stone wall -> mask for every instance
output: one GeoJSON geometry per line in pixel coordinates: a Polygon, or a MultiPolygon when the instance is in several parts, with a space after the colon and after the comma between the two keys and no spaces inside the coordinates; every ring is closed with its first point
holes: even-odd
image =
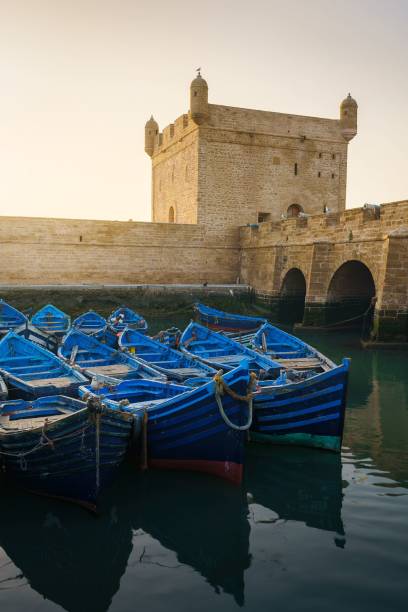
{"type": "Polygon", "coordinates": [[[326,323],[327,306],[333,299],[329,294],[329,288],[335,274],[344,263],[355,261],[365,265],[370,272],[374,283],[377,300],[376,309],[375,332],[380,339],[387,339],[390,335],[408,340],[408,201],[383,204],[379,209],[369,208],[352,209],[336,214],[323,214],[308,218],[286,220],[278,223],[264,223],[251,227],[241,228],[241,281],[252,285],[260,297],[270,301],[279,298],[286,274],[294,268],[301,270],[306,281],[305,317],[304,322],[310,324],[326,323]]]}
{"type": "Polygon", "coordinates": [[[222,239],[209,240],[204,226],[193,225],[77,220],[15,217],[0,217],[0,284],[111,283],[115,284],[140,283],[235,283],[238,275],[239,257],[238,248],[225,245],[222,239]]]}
{"type": "Polygon", "coordinates": [[[191,224],[197,223],[198,149],[198,131],[196,126],[187,115],[183,115],[173,124],[165,129],[160,137],[160,146],[158,142],[152,160],[152,222],[168,223],[170,207],[174,212],[174,223],[191,224]]]}
{"type": "Polygon", "coordinates": [[[170,207],[174,209],[176,222],[206,224],[211,234],[223,227],[232,242],[237,239],[236,227],[246,223],[257,223],[259,214],[268,215],[271,220],[279,220],[292,204],[298,204],[306,214],[317,214],[328,208],[333,211],[342,211],[345,206],[347,161],[347,143],[343,137],[339,120],[308,117],[210,104],[208,118],[204,124],[197,126],[189,115],[183,115],[157,135],[152,157],[152,221],[168,222],[170,207]]]}

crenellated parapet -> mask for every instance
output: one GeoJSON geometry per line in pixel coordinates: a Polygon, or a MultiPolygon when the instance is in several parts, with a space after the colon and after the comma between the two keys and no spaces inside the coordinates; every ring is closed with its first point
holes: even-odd
{"type": "Polygon", "coordinates": [[[145,132],[145,151],[151,158],[164,151],[169,147],[181,140],[193,130],[197,128],[196,124],[192,120],[188,114],[183,114],[172,123],[165,127],[160,131],[157,122],[152,118],[146,123],[145,132]]]}
{"type": "Polygon", "coordinates": [[[269,302],[271,307],[288,311],[288,290],[293,291],[293,285],[287,285],[287,278],[299,277],[304,279],[303,295],[300,287],[298,294],[289,295],[292,300],[301,299],[303,323],[310,326],[325,326],[345,320],[362,320],[363,315],[373,317],[372,338],[378,341],[408,341],[408,200],[374,206],[367,204],[362,207],[338,212],[292,218],[279,221],[248,225],[240,228],[240,244],[241,254],[240,281],[251,285],[259,297],[269,302]]]}

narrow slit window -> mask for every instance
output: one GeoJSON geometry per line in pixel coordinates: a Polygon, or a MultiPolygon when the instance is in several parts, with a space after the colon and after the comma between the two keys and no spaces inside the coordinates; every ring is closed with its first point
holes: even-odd
{"type": "Polygon", "coordinates": [[[298,165],[296,162],[294,165],[294,175],[297,176],[298,174],[298,165]]]}
{"type": "Polygon", "coordinates": [[[321,177],[321,173],[319,170],[318,175],[319,179],[321,177]]]}
{"type": "Polygon", "coordinates": [[[333,172],[331,175],[332,180],[333,179],[335,178],[335,174],[333,172]]]}

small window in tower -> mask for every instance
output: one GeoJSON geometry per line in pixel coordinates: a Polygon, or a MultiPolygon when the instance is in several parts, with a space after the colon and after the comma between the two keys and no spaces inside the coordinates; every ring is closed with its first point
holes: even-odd
{"type": "Polygon", "coordinates": [[[333,172],[331,175],[332,180],[333,179],[335,178],[335,174],[333,172]]]}
{"type": "Polygon", "coordinates": [[[258,212],[258,223],[262,223],[265,222],[270,221],[271,215],[270,213],[260,212],[258,212]]]}
{"type": "Polygon", "coordinates": [[[194,97],[198,96],[197,95],[197,91],[194,91],[194,97]]]}
{"type": "Polygon", "coordinates": [[[169,210],[169,223],[174,223],[175,221],[175,213],[174,208],[172,205],[169,210]]]}
{"type": "Polygon", "coordinates": [[[303,208],[298,204],[293,204],[289,206],[287,210],[287,216],[288,218],[293,217],[291,218],[300,216],[301,213],[303,213],[303,208]]]}
{"type": "Polygon", "coordinates": [[[298,174],[298,165],[296,162],[294,165],[294,175],[297,176],[298,174]]]}
{"type": "Polygon", "coordinates": [[[332,154],[332,159],[335,160],[336,159],[336,155],[334,154],[332,154]]]}
{"type": "Polygon", "coordinates": [[[318,175],[319,179],[321,177],[321,173],[319,170],[318,175]]]}
{"type": "Polygon", "coordinates": [[[319,153],[319,157],[321,160],[322,156],[322,154],[320,151],[319,153]]]}

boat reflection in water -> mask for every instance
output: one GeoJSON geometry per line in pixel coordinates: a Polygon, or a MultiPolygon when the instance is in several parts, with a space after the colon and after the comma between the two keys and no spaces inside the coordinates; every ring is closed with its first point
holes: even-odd
{"type": "MultiPolygon", "coordinates": [[[[120,513],[120,507],[114,503],[98,518],[79,508],[41,497],[30,496],[18,491],[9,492],[1,490],[2,500],[0,507],[0,557],[2,548],[20,572],[15,579],[8,583],[8,588],[18,588],[27,584],[45,599],[53,601],[67,611],[78,612],[85,610],[92,612],[103,612],[109,609],[113,597],[119,588],[120,580],[125,571],[132,548],[132,530],[130,517],[120,513]]],[[[34,598],[32,608],[36,608],[38,600],[34,598]]],[[[3,576],[10,579],[11,569],[3,576]]],[[[20,609],[18,603],[12,611],[20,609]]]]}
{"type": "Polygon", "coordinates": [[[341,516],[342,502],[342,479],[341,458],[339,454],[323,452],[317,449],[287,448],[270,447],[265,445],[251,445],[247,450],[246,486],[249,493],[250,505],[256,504],[267,508],[276,514],[276,520],[293,521],[301,522],[310,527],[335,533],[334,541],[336,546],[345,547],[345,534],[341,516]]]}
{"type": "Polygon", "coordinates": [[[139,519],[142,529],[160,542],[162,546],[175,552],[180,563],[191,566],[204,577],[217,593],[222,592],[232,595],[239,606],[244,604],[244,572],[250,565],[249,542],[250,526],[247,519],[248,512],[245,489],[205,475],[198,479],[196,474],[174,472],[171,477],[159,471],[152,471],[143,478],[140,498],[139,519]]]}
{"type": "MultiPolygon", "coordinates": [[[[202,575],[215,591],[231,594],[238,604],[242,604],[244,596],[244,571],[250,566],[249,543],[249,526],[243,488],[203,474],[151,471],[137,474],[128,466],[124,466],[119,482],[106,494],[101,505],[101,515],[96,518],[79,509],[52,500],[25,496],[24,493],[3,491],[0,507],[0,561],[1,547],[21,573],[9,586],[16,589],[26,583],[45,598],[57,603],[65,610],[72,612],[103,612],[109,609],[113,597],[118,590],[133,550],[133,562],[156,564],[155,557],[140,550],[140,530],[148,534],[147,543],[152,538],[159,541],[163,547],[176,554],[181,567],[189,566],[202,575]]],[[[136,598],[139,590],[146,591],[150,583],[143,584],[143,576],[138,575],[130,584],[136,598]]],[[[169,571],[157,561],[156,571],[166,580],[169,571]]],[[[0,566],[0,581],[5,577],[0,566]]]]}
{"type": "MultiPolygon", "coordinates": [[[[245,603],[245,571],[250,567],[252,559],[249,548],[250,529],[257,530],[256,508],[266,508],[277,516],[276,521],[298,521],[312,528],[334,532],[336,545],[345,545],[342,519],[341,464],[339,455],[305,449],[283,448],[254,445],[248,449],[245,486],[238,487],[204,474],[150,470],[144,473],[135,473],[131,466],[124,466],[119,480],[104,498],[99,519],[88,515],[80,509],[51,500],[26,496],[22,493],[2,491],[2,502],[0,506],[0,546],[19,570],[7,569],[16,578],[7,584],[16,589],[26,583],[43,597],[54,602],[69,612],[104,612],[108,610],[123,577],[124,590],[117,597],[127,597],[134,604],[143,594],[148,600],[151,582],[141,570],[148,564],[154,565],[154,579],[171,586],[173,575],[169,574],[167,559],[163,564],[163,549],[167,549],[170,561],[175,554],[180,565],[176,569],[187,592],[190,588],[187,567],[201,575],[215,593],[232,596],[239,607],[245,603]],[[158,554],[155,542],[159,542],[161,550],[158,554]]],[[[5,570],[0,568],[0,580],[6,579],[5,570]]],[[[33,594],[33,607],[38,602],[33,594]]]]}

